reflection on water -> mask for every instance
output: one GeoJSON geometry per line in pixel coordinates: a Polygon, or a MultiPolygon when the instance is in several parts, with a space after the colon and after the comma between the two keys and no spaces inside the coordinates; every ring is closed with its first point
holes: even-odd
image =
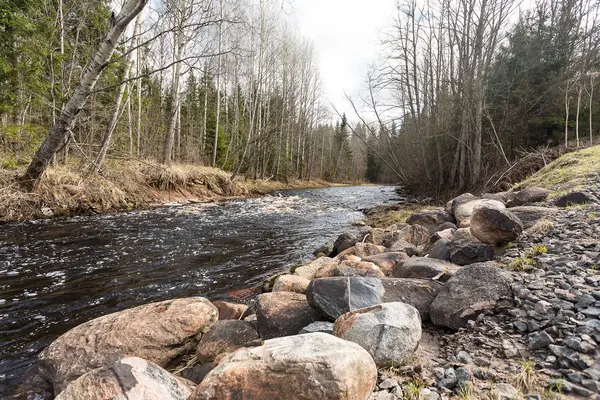
{"type": "Polygon", "coordinates": [[[264,198],[235,200],[220,203],[200,204],[90,217],[78,217],[55,221],[38,221],[0,226],[0,383],[0,395],[7,392],[22,371],[34,362],[36,355],[55,338],[72,327],[99,316],[144,303],[172,298],[199,295],[214,299],[232,299],[241,300],[257,291],[264,278],[273,272],[309,259],[313,250],[327,240],[349,228],[361,215],[357,210],[395,200],[397,196],[392,187],[363,186],[284,191],[264,198]]]}

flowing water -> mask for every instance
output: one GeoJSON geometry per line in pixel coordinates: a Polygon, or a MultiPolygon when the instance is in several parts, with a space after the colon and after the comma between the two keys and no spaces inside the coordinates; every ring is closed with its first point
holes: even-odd
{"type": "Polygon", "coordinates": [[[360,186],[285,191],[261,198],[192,205],[89,217],[77,217],[60,220],[45,220],[0,226],[0,397],[12,390],[25,370],[33,364],[37,354],[57,337],[71,328],[96,317],[145,303],[179,297],[194,296],[241,301],[257,292],[264,279],[275,272],[310,259],[312,252],[324,242],[349,229],[362,215],[359,210],[399,199],[393,187],[377,186],[360,186]]]}

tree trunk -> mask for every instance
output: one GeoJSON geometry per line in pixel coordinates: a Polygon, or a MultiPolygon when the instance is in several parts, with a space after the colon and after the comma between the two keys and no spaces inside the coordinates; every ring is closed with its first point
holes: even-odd
{"type": "Polygon", "coordinates": [[[91,61],[82,73],[82,77],[72,96],[62,111],[58,120],[46,138],[37,151],[22,179],[24,187],[30,190],[36,189],[43,174],[54,156],[68,138],[73,127],[76,119],[97,82],[101,73],[107,65],[119,41],[120,37],[130,23],[142,10],[149,0],[127,0],[123,6],[113,25],[91,61]]]}
{"type": "MultiPolygon", "coordinates": [[[[103,139],[100,150],[91,168],[91,172],[99,172],[105,159],[112,137],[118,123],[119,117],[121,113],[121,106],[126,88],[128,87],[128,83],[122,83],[119,88],[116,101],[115,108],[103,139]]],[[[126,58],[124,71],[122,81],[125,82],[129,80],[132,64],[133,53],[132,49],[136,41],[132,39],[129,50],[130,51],[126,58]]],[[[135,38],[141,28],[142,13],[139,13],[135,23],[135,26],[133,35],[135,38]]],[[[130,98],[130,93],[127,94],[130,98]]]]}

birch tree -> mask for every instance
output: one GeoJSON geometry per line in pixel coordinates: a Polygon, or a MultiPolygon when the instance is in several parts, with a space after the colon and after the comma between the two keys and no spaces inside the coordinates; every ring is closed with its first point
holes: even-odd
{"type": "Polygon", "coordinates": [[[25,189],[35,189],[39,181],[55,154],[68,139],[76,119],[97,82],[99,77],[113,54],[121,36],[131,21],[141,12],[149,0],[127,0],[124,4],[95,55],[83,72],[82,77],[73,94],[63,109],[59,118],[35,154],[22,179],[25,189]]]}

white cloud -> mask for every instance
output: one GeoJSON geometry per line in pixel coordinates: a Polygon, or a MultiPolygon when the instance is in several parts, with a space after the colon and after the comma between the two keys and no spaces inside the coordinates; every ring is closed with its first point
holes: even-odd
{"type": "Polygon", "coordinates": [[[295,0],[293,4],[294,8],[290,15],[297,25],[300,34],[314,41],[326,98],[341,112],[346,112],[350,117],[353,113],[344,96],[344,92],[354,97],[363,89],[368,65],[377,60],[380,38],[380,31],[391,24],[395,9],[393,0],[295,0]]]}

